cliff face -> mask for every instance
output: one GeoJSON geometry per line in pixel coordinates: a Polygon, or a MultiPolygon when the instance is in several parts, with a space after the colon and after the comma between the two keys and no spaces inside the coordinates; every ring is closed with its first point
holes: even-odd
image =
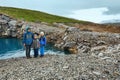
{"type": "Polygon", "coordinates": [[[8,16],[1,14],[0,15],[0,37],[9,37],[22,38],[22,35],[26,27],[26,25],[28,25],[30,26],[33,33],[39,33],[40,31],[44,31],[46,34],[47,40],[49,43],[53,43],[55,47],[56,47],[65,51],[68,53],[79,53],[79,51],[87,52],[91,51],[92,48],[96,47],[100,47],[105,48],[102,46],[107,46],[105,47],[112,45],[120,44],[120,34],[119,34],[120,29],[119,29],[120,27],[116,26],[112,27],[113,26],[106,26],[104,25],[100,27],[100,25],[96,24],[71,24],[75,27],[71,27],[66,25],[62,23],[53,23],[52,25],[48,25],[50,24],[44,22],[38,23],[26,22],[14,19],[8,16]],[[104,32],[108,29],[109,34],[104,32]],[[118,32],[118,33],[112,33],[114,32],[118,32]],[[114,31],[115,30],[117,31],[114,31]]]}
{"type": "Polygon", "coordinates": [[[17,21],[17,20],[5,15],[1,14],[0,15],[0,37],[17,37],[21,31],[21,28],[24,23],[23,21],[17,21]]]}

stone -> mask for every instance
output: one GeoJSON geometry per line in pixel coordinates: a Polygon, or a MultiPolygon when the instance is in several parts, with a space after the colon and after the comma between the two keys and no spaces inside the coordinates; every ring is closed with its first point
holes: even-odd
{"type": "Polygon", "coordinates": [[[1,24],[0,26],[0,30],[2,28],[1,24]]]}
{"type": "Polygon", "coordinates": [[[99,57],[105,56],[102,54],[104,53],[99,53],[98,56],[99,57]]]}
{"type": "Polygon", "coordinates": [[[1,17],[3,20],[10,21],[10,17],[5,15],[2,15],[1,17]]]}
{"type": "Polygon", "coordinates": [[[111,59],[111,57],[106,57],[106,56],[100,59],[103,59],[101,60],[111,59]]]}
{"type": "Polygon", "coordinates": [[[0,20],[0,24],[7,24],[7,21],[5,20],[0,20]]]}
{"type": "Polygon", "coordinates": [[[21,29],[24,30],[26,29],[27,24],[23,24],[21,29]]]}
{"type": "Polygon", "coordinates": [[[41,22],[42,25],[48,25],[48,23],[46,22],[41,22]]]}
{"type": "Polygon", "coordinates": [[[91,51],[97,51],[106,50],[107,46],[103,45],[104,46],[99,46],[93,47],[92,46],[91,51]]]}
{"type": "Polygon", "coordinates": [[[97,75],[101,75],[102,74],[98,71],[93,71],[93,74],[97,75]]]}
{"type": "Polygon", "coordinates": [[[16,32],[12,32],[11,35],[12,37],[16,37],[17,35],[17,33],[16,32]]]}
{"type": "Polygon", "coordinates": [[[9,21],[8,23],[10,27],[15,27],[17,25],[17,21],[15,20],[11,20],[13,21],[9,21]]]}
{"type": "Polygon", "coordinates": [[[17,27],[21,28],[22,26],[25,22],[23,21],[17,21],[17,27]]]}
{"type": "Polygon", "coordinates": [[[11,30],[9,29],[8,28],[6,32],[9,37],[11,34],[11,30]]]}
{"type": "Polygon", "coordinates": [[[105,45],[107,43],[104,41],[98,41],[97,44],[100,45],[105,45]]]}
{"type": "Polygon", "coordinates": [[[76,32],[80,31],[78,28],[74,27],[68,27],[66,30],[67,33],[72,32],[76,32]]]}
{"type": "Polygon", "coordinates": [[[68,66],[63,66],[63,69],[68,69],[70,67],[68,66]]]}
{"type": "Polygon", "coordinates": [[[60,28],[65,28],[65,29],[69,27],[69,26],[66,25],[62,23],[58,23],[54,22],[53,25],[54,26],[60,28]]]}

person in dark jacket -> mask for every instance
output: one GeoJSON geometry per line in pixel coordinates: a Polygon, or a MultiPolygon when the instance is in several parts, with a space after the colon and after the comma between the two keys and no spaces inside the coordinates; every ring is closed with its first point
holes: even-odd
{"type": "Polygon", "coordinates": [[[44,55],[44,48],[46,44],[46,37],[44,36],[44,32],[40,32],[40,40],[39,38],[40,44],[40,57],[43,57],[44,55]]]}
{"type": "Polygon", "coordinates": [[[34,34],[34,39],[33,40],[32,47],[34,51],[34,56],[35,58],[38,57],[38,51],[40,47],[38,36],[37,34],[34,34]]]}
{"type": "Polygon", "coordinates": [[[31,58],[30,54],[32,42],[33,42],[33,37],[34,39],[33,33],[32,33],[30,28],[28,27],[27,26],[26,31],[23,35],[23,45],[25,46],[26,52],[26,56],[27,58],[31,58]]]}

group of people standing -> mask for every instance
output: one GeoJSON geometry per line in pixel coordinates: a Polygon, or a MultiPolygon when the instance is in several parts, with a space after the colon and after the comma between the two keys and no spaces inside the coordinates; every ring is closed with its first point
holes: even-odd
{"type": "Polygon", "coordinates": [[[46,38],[44,34],[44,32],[40,32],[40,34],[38,33],[33,33],[31,32],[31,28],[29,27],[27,27],[25,33],[23,35],[23,44],[25,48],[26,52],[26,56],[27,58],[31,58],[30,51],[31,53],[31,48],[33,48],[34,52],[34,57],[38,57],[39,55],[39,48],[40,50],[40,57],[43,57],[44,55],[44,48],[46,44],[46,38]]]}

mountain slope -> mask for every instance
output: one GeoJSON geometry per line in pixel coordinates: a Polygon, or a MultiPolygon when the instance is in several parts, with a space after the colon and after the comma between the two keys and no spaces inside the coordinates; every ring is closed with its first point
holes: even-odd
{"type": "Polygon", "coordinates": [[[89,22],[77,20],[69,18],[62,17],[54,15],[53,15],[46,13],[33,10],[22,9],[18,8],[6,7],[0,7],[0,13],[5,14],[17,19],[23,19],[27,21],[34,22],[42,22],[40,21],[45,22],[51,23],[56,22],[61,22],[66,23],[68,22],[77,23],[75,22],[80,23],[89,23],[89,22]]]}

